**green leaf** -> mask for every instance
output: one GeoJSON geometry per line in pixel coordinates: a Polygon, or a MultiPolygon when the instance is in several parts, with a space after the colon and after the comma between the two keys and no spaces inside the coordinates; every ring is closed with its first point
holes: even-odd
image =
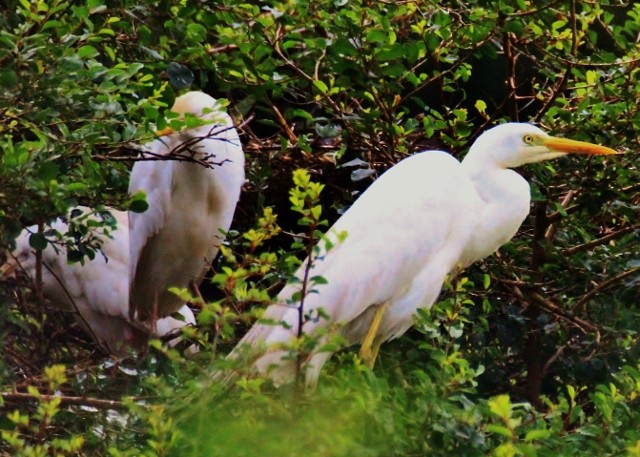
{"type": "Polygon", "coordinates": [[[478,112],[482,114],[486,114],[486,112],[487,104],[482,100],[478,99],[475,103],[475,107],[478,111],[478,112]]]}
{"type": "Polygon", "coordinates": [[[70,192],[80,192],[86,190],[88,187],[87,183],[75,182],[67,185],[67,190],[70,192]]]}
{"type": "Polygon", "coordinates": [[[42,164],[38,170],[38,177],[43,181],[51,181],[57,178],[59,171],[59,167],[55,162],[51,161],[47,161],[42,164]]]}
{"type": "Polygon", "coordinates": [[[0,85],[4,87],[9,89],[15,87],[18,83],[18,77],[16,73],[13,69],[8,68],[0,69],[0,85]]]}
{"type": "Polygon", "coordinates": [[[397,62],[390,65],[386,66],[382,68],[382,73],[387,76],[394,78],[398,78],[404,75],[407,70],[406,67],[401,63],[397,62]]]}
{"type": "Polygon", "coordinates": [[[587,84],[592,85],[594,85],[598,82],[599,76],[597,72],[592,70],[587,70],[586,75],[586,80],[587,84]]]}
{"type": "Polygon", "coordinates": [[[545,439],[551,436],[552,436],[553,432],[552,430],[546,429],[539,429],[537,430],[532,430],[527,432],[524,439],[525,442],[529,442],[542,439],[545,439]]]}
{"type": "Polygon", "coordinates": [[[68,249],[67,254],[67,262],[71,264],[74,263],[80,262],[84,259],[85,255],[80,251],[75,249],[68,249]]]}
{"type": "Polygon", "coordinates": [[[78,7],[72,6],[71,9],[75,17],[79,19],[88,19],[89,13],[89,8],[85,7],[78,7]]]}
{"type": "Polygon", "coordinates": [[[92,10],[100,7],[104,5],[104,1],[102,0],[87,0],[87,6],[92,10]]]}
{"type": "Polygon", "coordinates": [[[507,438],[511,438],[514,434],[506,427],[501,425],[495,424],[488,424],[485,429],[489,432],[498,434],[503,436],[507,438]]]}
{"type": "Polygon", "coordinates": [[[356,48],[348,38],[344,37],[339,37],[331,47],[331,49],[339,55],[350,56],[355,56],[359,53],[356,48]]]}
{"type": "Polygon", "coordinates": [[[377,52],[376,52],[375,56],[378,60],[383,61],[387,61],[394,60],[402,58],[405,54],[405,50],[403,46],[399,44],[397,44],[390,46],[386,46],[377,52]]]}
{"type": "Polygon", "coordinates": [[[318,80],[314,80],[313,83],[314,87],[316,87],[321,93],[325,94],[328,92],[328,88],[326,84],[322,81],[318,80]]]}
{"type": "Polygon", "coordinates": [[[187,27],[187,31],[189,38],[190,38],[198,42],[203,42],[206,38],[207,33],[207,29],[203,25],[196,23],[190,23],[187,27]]]}
{"type": "Polygon", "coordinates": [[[129,211],[136,213],[142,213],[148,210],[149,206],[148,202],[145,200],[140,199],[136,199],[131,201],[128,207],[129,211]]]}
{"type": "Polygon", "coordinates": [[[322,276],[314,276],[310,278],[310,280],[311,282],[316,285],[321,285],[328,284],[328,281],[322,276]]]}
{"type": "Polygon", "coordinates": [[[34,233],[30,235],[29,240],[29,245],[33,248],[40,251],[41,251],[47,248],[48,242],[44,234],[40,233],[34,233]]]}
{"type": "Polygon", "coordinates": [[[371,43],[378,43],[385,42],[389,41],[389,38],[387,33],[386,33],[382,30],[376,29],[374,29],[369,31],[366,35],[366,40],[371,43]]]}
{"type": "Polygon", "coordinates": [[[43,26],[41,30],[44,31],[50,29],[55,29],[59,27],[62,27],[63,25],[60,21],[54,20],[49,20],[51,21],[47,21],[43,26]]]}
{"type": "Polygon", "coordinates": [[[98,55],[98,52],[95,47],[94,47],[90,45],[86,45],[79,48],[77,54],[79,58],[83,59],[92,58],[98,55]]]}
{"type": "Polygon", "coordinates": [[[490,399],[488,402],[489,407],[492,413],[493,413],[501,418],[506,421],[511,417],[512,404],[508,395],[499,395],[490,399]]]}
{"type": "Polygon", "coordinates": [[[177,62],[171,62],[167,67],[167,71],[171,85],[179,90],[184,89],[190,87],[194,80],[194,75],[192,71],[186,66],[177,62]]]}

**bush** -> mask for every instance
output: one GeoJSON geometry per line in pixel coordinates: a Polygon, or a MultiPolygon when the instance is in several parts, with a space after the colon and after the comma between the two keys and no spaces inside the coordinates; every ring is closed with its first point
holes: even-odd
{"type": "MultiPolygon", "coordinates": [[[[638,156],[640,121],[637,35],[640,31],[640,4],[605,1],[538,4],[517,0],[367,2],[338,0],[265,2],[130,1],[8,0],[0,9],[0,243],[4,249],[24,225],[39,225],[33,248],[47,246],[46,222],[78,204],[126,209],[128,170],[137,145],[148,140],[177,92],[196,87],[229,101],[246,149],[248,180],[229,239],[205,293],[195,338],[203,349],[194,361],[156,343],[148,356],[115,363],[104,359],[63,313],[45,308],[38,295],[22,284],[5,282],[0,290],[0,337],[4,348],[0,366],[5,412],[0,420],[2,455],[248,455],[259,449],[262,454],[359,455],[640,455],[637,427],[638,365],[638,156]],[[496,255],[469,269],[443,292],[437,307],[419,314],[414,331],[383,348],[375,371],[364,369],[351,351],[342,351],[327,368],[315,393],[241,377],[230,390],[211,378],[212,371],[230,369],[223,356],[287,278],[309,246],[293,244],[290,234],[309,231],[297,225],[302,203],[292,212],[289,191],[293,170],[306,169],[310,180],[325,185],[310,215],[332,223],[374,177],[405,156],[424,148],[444,148],[460,158],[480,131],[501,120],[533,121],[560,134],[601,143],[627,153],[609,160],[576,158],[521,169],[531,183],[534,206],[519,235],[496,255]]],[[[77,260],[97,251],[70,232],[67,245],[77,260]]]]}

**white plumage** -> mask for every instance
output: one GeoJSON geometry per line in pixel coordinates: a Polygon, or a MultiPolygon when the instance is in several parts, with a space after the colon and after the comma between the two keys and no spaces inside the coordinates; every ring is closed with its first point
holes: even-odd
{"type": "Polygon", "coordinates": [[[177,98],[171,110],[182,115],[189,113],[212,121],[206,125],[174,133],[160,132],[161,137],[146,146],[146,155],[164,156],[171,153],[204,161],[208,159],[216,164],[211,169],[200,164],[173,160],[136,162],[131,174],[129,190],[131,195],[141,190],[146,193],[149,209],[142,214],[130,213],[131,234],[130,245],[131,258],[130,271],[130,315],[142,321],[152,321],[154,317],[164,317],[173,313],[181,306],[180,298],[167,290],[172,286],[186,288],[192,283],[199,283],[206,269],[215,256],[223,239],[223,233],[229,229],[244,179],[244,157],[239,138],[231,119],[220,107],[213,98],[201,92],[190,92],[177,98]]]}
{"type": "MultiPolygon", "coordinates": [[[[403,334],[412,324],[413,315],[417,309],[430,307],[437,298],[447,274],[495,252],[500,246],[512,238],[530,210],[530,192],[528,183],[518,174],[508,168],[554,158],[568,153],[615,154],[611,149],[591,144],[551,137],[533,125],[512,123],[490,129],[478,138],[462,162],[442,151],[426,151],[405,159],[390,169],[371,185],[326,234],[337,245],[327,252],[321,240],[319,254],[314,261],[310,277],[321,276],[329,283],[314,287],[317,293],[307,294],[304,303],[305,314],[322,308],[329,318],[308,319],[302,328],[306,334],[320,335],[318,349],[338,331],[351,344],[362,344],[361,355],[372,366],[380,344],[403,334]],[[341,232],[346,232],[346,239],[341,243],[336,242],[341,232]]],[[[231,354],[232,359],[249,350],[257,351],[252,370],[268,375],[277,383],[291,380],[295,372],[295,363],[284,349],[298,334],[298,303],[291,298],[301,290],[306,260],[291,282],[280,292],[275,303],[267,308],[262,319],[252,327],[231,354]]],[[[315,350],[306,358],[304,366],[307,384],[315,383],[321,368],[332,353],[315,350]]]]}
{"type": "MultiPolygon", "coordinates": [[[[147,332],[128,322],[128,276],[129,242],[128,217],[126,212],[110,209],[110,212],[117,222],[117,226],[111,233],[111,238],[101,232],[96,232],[95,236],[102,242],[102,253],[97,253],[93,260],[85,260],[84,265],[79,263],[68,264],[65,247],[54,248],[50,243],[42,253],[42,279],[43,295],[51,301],[54,305],[66,310],[77,311],[76,318],[83,329],[92,336],[104,351],[117,355],[124,355],[129,347],[140,349],[148,338],[147,332]]],[[[37,225],[23,230],[16,240],[16,247],[9,259],[0,269],[4,276],[22,270],[30,279],[35,280],[36,258],[34,251],[29,244],[29,236],[37,231],[37,225]]],[[[191,310],[185,305],[178,311],[184,316],[184,321],[168,317],[158,322],[158,335],[163,336],[173,332],[188,324],[195,324],[195,319],[191,310]]],[[[63,235],[68,229],[67,223],[61,219],[57,219],[50,226],[63,235]]],[[[91,210],[87,207],[77,207],[87,215],[91,210]]]]}

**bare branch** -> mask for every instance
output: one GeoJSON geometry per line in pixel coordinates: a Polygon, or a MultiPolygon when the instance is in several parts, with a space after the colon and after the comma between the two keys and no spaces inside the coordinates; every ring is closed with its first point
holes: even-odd
{"type": "MultiPolygon", "coordinates": [[[[550,223],[545,234],[545,239],[547,243],[551,243],[555,237],[557,226],[557,221],[553,221],[555,222],[550,223]]],[[[565,196],[562,200],[560,204],[562,208],[566,211],[569,205],[577,193],[577,191],[573,190],[569,190],[565,196]]],[[[547,218],[548,223],[550,218],[547,218]]]]}
{"type": "Polygon", "coordinates": [[[276,117],[278,123],[284,131],[290,143],[294,145],[298,144],[298,138],[288,124],[286,120],[277,106],[268,98],[267,99],[271,108],[276,117]]]}
{"type": "Polygon", "coordinates": [[[595,247],[605,244],[614,239],[618,238],[634,231],[640,229],[640,222],[639,224],[635,224],[613,232],[608,234],[604,236],[588,242],[569,248],[562,250],[562,255],[569,256],[579,252],[587,251],[595,247]]]}
{"type": "Polygon", "coordinates": [[[207,54],[211,55],[220,54],[226,53],[234,51],[238,49],[238,46],[233,44],[229,44],[215,47],[211,47],[207,49],[207,54]]]}
{"type": "Polygon", "coordinates": [[[596,286],[590,291],[584,295],[573,305],[572,310],[575,312],[581,309],[586,302],[595,295],[600,292],[620,282],[626,278],[636,273],[640,272],[640,267],[634,267],[610,278],[596,286]]]}
{"type": "MultiPolygon", "coordinates": [[[[216,123],[205,136],[194,136],[179,144],[167,153],[156,153],[137,145],[129,144],[126,146],[118,148],[117,151],[131,151],[132,155],[112,155],[111,153],[94,155],[93,159],[118,162],[121,161],[129,162],[144,161],[153,161],[157,160],[162,161],[172,160],[176,161],[196,163],[207,168],[212,168],[223,165],[225,161],[216,162],[213,155],[202,155],[202,157],[197,157],[198,151],[194,148],[201,142],[207,139],[215,139],[224,142],[232,143],[230,140],[218,137],[223,133],[236,127],[232,126],[222,126],[216,123]]],[[[250,116],[237,127],[243,129],[254,117],[250,116]]]]}
{"type": "Polygon", "coordinates": [[[556,360],[560,357],[561,357],[568,345],[568,343],[559,347],[556,351],[546,362],[543,367],[543,375],[547,375],[550,368],[556,360]]]}
{"type": "Polygon", "coordinates": [[[63,405],[70,405],[87,406],[102,409],[111,409],[126,410],[127,408],[123,402],[113,400],[109,400],[87,397],[79,397],[59,395],[49,395],[45,394],[37,395],[33,395],[25,393],[15,392],[0,392],[0,395],[4,401],[20,402],[43,401],[50,401],[58,397],[63,405]]]}
{"type": "Polygon", "coordinates": [[[582,319],[576,317],[572,315],[572,311],[566,310],[534,291],[527,291],[525,295],[517,286],[513,286],[512,289],[518,298],[525,300],[529,299],[536,303],[542,308],[561,319],[571,323],[581,331],[586,334],[590,330],[596,333],[596,341],[600,342],[600,333],[599,328],[595,325],[582,319]]]}

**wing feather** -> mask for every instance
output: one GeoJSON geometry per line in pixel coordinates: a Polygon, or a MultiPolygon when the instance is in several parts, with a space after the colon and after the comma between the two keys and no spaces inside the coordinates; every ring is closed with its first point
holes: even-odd
{"type": "MultiPolygon", "coordinates": [[[[373,314],[367,311],[386,302],[392,303],[381,329],[383,339],[399,336],[411,325],[416,308],[431,305],[436,298],[446,274],[454,268],[472,232],[477,214],[474,208],[479,207],[479,199],[469,179],[460,169],[460,163],[448,153],[429,151],[405,159],[375,181],[329,231],[327,236],[335,243],[341,232],[346,232],[346,240],[327,251],[320,240],[320,253],[313,265],[311,276],[322,276],[328,283],[316,286],[317,293],[309,294],[304,301],[305,313],[321,307],[329,316],[329,321],[310,320],[305,324],[304,333],[311,333],[317,326],[326,328],[331,324],[340,323],[346,326],[346,336],[352,344],[360,342],[373,314]]],[[[232,358],[242,346],[285,343],[297,334],[298,303],[292,301],[293,295],[299,291],[304,272],[304,263],[295,275],[298,280],[288,284],[279,294],[276,303],[267,308],[263,318],[275,322],[286,322],[286,326],[258,323],[252,327],[232,353],[232,358]]],[[[256,365],[261,372],[282,357],[282,352],[270,351],[256,365]]],[[[290,376],[292,367],[289,363],[289,373],[275,374],[275,379],[290,376]]]]}
{"type": "MultiPolygon", "coordinates": [[[[139,191],[145,192],[148,205],[148,209],[142,213],[129,212],[130,245],[129,282],[133,284],[140,258],[150,239],[162,229],[170,209],[171,201],[172,178],[174,161],[163,162],[161,167],[153,160],[136,162],[131,172],[129,190],[129,194],[132,195],[139,191]]],[[[168,135],[152,142],[146,147],[154,156],[163,155],[172,150],[175,145],[177,135],[168,135]]]]}
{"type": "MultiPolygon", "coordinates": [[[[110,209],[110,213],[116,219],[117,227],[110,232],[111,237],[101,233],[96,233],[96,237],[102,240],[101,252],[92,260],[86,260],[84,264],[78,263],[68,264],[65,248],[55,248],[49,244],[43,252],[43,294],[56,305],[65,309],[78,311],[77,320],[87,333],[92,336],[104,350],[117,355],[124,355],[128,346],[139,348],[145,343],[149,333],[142,332],[128,321],[128,300],[129,236],[127,212],[110,209]]],[[[29,235],[38,229],[34,226],[23,231],[16,240],[17,247],[13,254],[15,258],[14,262],[18,262],[30,278],[35,278],[35,257],[29,244],[29,235]]],[[[185,323],[172,318],[166,323],[160,319],[158,329],[161,336],[166,328],[174,329],[193,321],[193,315],[186,315],[185,323]]],[[[68,231],[68,224],[61,219],[57,219],[49,225],[61,234],[68,231]]],[[[92,209],[84,207],[77,207],[86,213],[92,209]]]]}

